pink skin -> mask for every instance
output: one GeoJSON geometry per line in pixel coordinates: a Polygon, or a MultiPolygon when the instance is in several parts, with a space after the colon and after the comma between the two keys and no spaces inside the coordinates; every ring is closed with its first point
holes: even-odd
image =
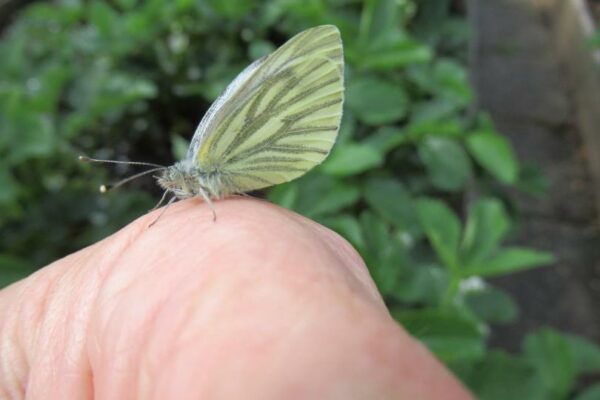
{"type": "Polygon", "coordinates": [[[392,320],[360,257],[351,246],[336,234],[311,221],[266,202],[244,198],[233,198],[215,203],[218,219],[214,224],[209,207],[194,198],[174,204],[152,228],[147,227],[160,210],[144,216],[107,239],[53,263],[28,278],[0,291],[0,399],[280,399],[473,399],[466,389],[421,345],[392,320]]]}

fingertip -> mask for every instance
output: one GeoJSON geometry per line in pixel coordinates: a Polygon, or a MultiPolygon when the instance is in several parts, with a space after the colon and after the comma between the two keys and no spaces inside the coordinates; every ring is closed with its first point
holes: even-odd
{"type": "Polygon", "coordinates": [[[383,301],[373,281],[363,260],[350,243],[338,234],[318,223],[296,213],[264,200],[246,196],[235,196],[215,201],[212,208],[198,197],[175,202],[166,211],[162,208],[151,212],[134,222],[134,231],[148,235],[156,240],[155,246],[167,247],[171,244],[179,248],[186,243],[191,251],[180,251],[180,257],[194,257],[194,249],[200,249],[216,247],[226,247],[229,253],[246,249],[250,254],[263,253],[266,259],[273,252],[292,252],[293,248],[301,247],[300,253],[304,252],[304,259],[311,254],[319,254],[321,259],[314,263],[312,269],[319,265],[340,270],[365,289],[372,300],[383,306],[383,301]]]}

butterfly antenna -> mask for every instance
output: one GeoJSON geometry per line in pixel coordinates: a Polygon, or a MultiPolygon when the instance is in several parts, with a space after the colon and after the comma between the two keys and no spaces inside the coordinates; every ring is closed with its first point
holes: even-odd
{"type": "Polygon", "coordinates": [[[138,173],[123,179],[114,184],[110,185],[101,185],[99,189],[101,193],[105,193],[110,190],[113,190],[133,180],[148,174],[161,170],[165,169],[167,167],[159,167],[138,173]]]}
{"type": "Polygon", "coordinates": [[[85,156],[81,155],[77,158],[83,162],[108,163],[114,164],[135,165],[147,166],[159,168],[166,168],[166,167],[158,164],[142,162],[126,161],[99,159],[92,158],[85,156]]]}

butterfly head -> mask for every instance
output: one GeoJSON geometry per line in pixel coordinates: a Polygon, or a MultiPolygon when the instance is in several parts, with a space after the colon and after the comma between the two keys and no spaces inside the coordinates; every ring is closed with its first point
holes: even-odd
{"type": "Polygon", "coordinates": [[[162,188],[171,192],[180,198],[184,198],[191,197],[197,194],[199,185],[198,174],[193,167],[192,164],[185,160],[177,163],[165,169],[161,176],[157,177],[157,182],[162,188]]]}

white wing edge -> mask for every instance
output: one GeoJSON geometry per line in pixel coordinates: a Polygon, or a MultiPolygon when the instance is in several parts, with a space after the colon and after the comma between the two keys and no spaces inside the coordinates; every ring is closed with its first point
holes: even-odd
{"type": "Polygon", "coordinates": [[[195,131],[190,143],[187,154],[187,159],[194,159],[205,134],[210,131],[210,126],[218,110],[234,96],[242,87],[244,82],[251,77],[254,72],[256,71],[266,58],[267,55],[256,60],[248,66],[228,85],[223,93],[214,101],[201,120],[195,131]]]}

